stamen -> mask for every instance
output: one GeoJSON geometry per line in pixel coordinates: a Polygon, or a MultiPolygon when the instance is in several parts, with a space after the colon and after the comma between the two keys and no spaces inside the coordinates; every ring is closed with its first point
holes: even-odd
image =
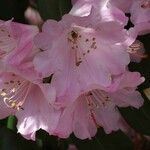
{"type": "Polygon", "coordinates": [[[133,44],[129,46],[128,51],[128,52],[132,53],[136,53],[138,51],[142,49],[144,49],[144,47],[143,43],[137,40],[133,43],[133,44]]]}
{"type": "Polygon", "coordinates": [[[9,81],[4,82],[4,87],[3,89],[0,89],[0,95],[7,107],[19,110],[24,108],[21,107],[25,101],[25,100],[27,96],[31,86],[29,82],[22,79],[20,80],[16,80],[17,76],[13,75],[11,76],[15,77],[13,81],[13,79],[9,81]],[[9,84],[5,84],[6,83],[11,83],[9,84]]]}
{"type": "Polygon", "coordinates": [[[75,64],[77,67],[80,66],[80,65],[83,61],[84,57],[86,57],[86,55],[90,53],[92,50],[96,50],[97,48],[96,39],[95,37],[89,38],[87,38],[79,33],[80,32],[76,30],[72,30],[72,31],[68,33],[68,35],[67,39],[70,45],[71,51],[75,52],[73,53],[75,56],[75,64]],[[82,44],[84,44],[85,45],[84,50],[82,44]]]}
{"type": "Polygon", "coordinates": [[[90,96],[85,96],[87,103],[89,108],[90,116],[96,126],[96,127],[100,127],[100,126],[97,122],[95,116],[93,108],[93,104],[92,100],[90,96]]]}
{"type": "Polygon", "coordinates": [[[129,47],[127,51],[131,54],[136,54],[136,56],[138,56],[140,58],[147,58],[147,56],[148,55],[144,54],[144,47],[143,43],[137,40],[130,46],[129,47]]]}

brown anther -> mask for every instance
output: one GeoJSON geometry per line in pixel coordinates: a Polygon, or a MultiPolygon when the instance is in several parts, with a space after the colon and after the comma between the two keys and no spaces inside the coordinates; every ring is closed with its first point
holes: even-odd
{"type": "Polygon", "coordinates": [[[13,79],[12,81],[11,79],[10,83],[14,83],[13,79]]]}
{"type": "Polygon", "coordinates": [[[88,39],[84,40],[87,42],[90,40],[88,39]]]}
{"type": "Polygon", "coordinates": [[[5,92],[6,90],[7,89],[2,89],[2,92],[5,92]]]}
{"type": "Polygon", "coordinates": [[[77,63],[76,61],[76,66],[79,66],[82,62],[83,61],[78,61],[77,63]]]}
{"type": "Polygon", "coordinates": [[[93,37],[92,40],[95,41],[97,39],[93,37]]]}
{"type": "Polygon", "coordinates": [[[76,40],[78,37],[78,33],[74,31],[71,31],[71,35],[74,40],[76,40]]]}
{"type": "Polygon", "coordinates": [[[87,95],[88,96],[92,96],[93,95],[92,92],[88,92],[87,95]]]}
{"type": "Polygon", "coordinates": [[[95,46],[96,42],[93,42],[90,47],[90,48],[94,48],[96,45],[95,46]]]}
{"type": "Polygon", "coordinates": [[[97,49],[97,46],[95,46],[94,49],[97,49]]]}
{"type": "Polygon", "coordinates": [[[89,51],[91,50],[87,50],[87,53],[91,52],[89,51]]]}
{"type": "Polygon", "coordinates": [[[4,82],[4,84],[9,84],[9,82],[4,82]]]}

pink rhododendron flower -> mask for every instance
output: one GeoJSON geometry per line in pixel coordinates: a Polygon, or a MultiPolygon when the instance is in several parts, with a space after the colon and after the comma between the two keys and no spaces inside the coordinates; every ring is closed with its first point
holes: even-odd
{"type": "Polygon", "coordinates": [[[78,138],[83,139],[89,138],[93,137],[96,133],[97,129],[97,127],[103,127],[106,133],[109,133],[116,130],[124,128],[122,123],[121,122],[121,116],[116,106],[123,107],[132,106],[136,108],[138,108],[143,105],[143,100],[139,92],[135,91],[136,87],[144,81],[144,78],[141,78],[139,73],[133,72],[134,73],[128,72],[125,73],[119,76],[114,77],[112,85],[106,88],[99,88],[90,90],[87,92],[83,93],[78,97],[76,101],[69,106],[65,108],[61,116],[60,121],[57,128],[55,132],[55,134],[62,138],[67,138],[73,132],[78,138]]]}
{"type": "MultiPolygon", "coordinates": [[[[110,4],[122,10],[123,12],[130,13],[131,15],[130,19],[133,24],[134,24],[134,28],[133,28],[129,30],[133,30],[133,31],[129,33],[134,35],[130,35],[135,37],[135,40],[138,35],[143,35],[149,33],[150,33],[150,1],[148,0],[132,0],[128,1],[124,0],[109,0],[109,4],[110,4]]],[[[147,57],[144,54],[144,50],[141,42],[137,42],[137,40],[132,43],[132,45],[128,48],[128,52],[129,52],[131,56],[131,60],[136,62],[140,62],[141,59],[147,57]]]]}
{"type": "Polygon", "coordinates": [[[132,22],[135,26],[138,25],[140,26],[146,23],[148,27],[149,26],[150,26],[150,0],[128,0],[130,1],[122,0],[109,0],[109,3],[114,6],[118,8],[127,13],[130,13],[131,15],[130,19],[131,19],[132,22]],[[124,9],[125,8],[127,9],[124,9]]]}
{"type": "Polygon", "coordinates": [[[36,52],[37,52],[37,48],[35,48],[33,42],[33,37],[38,33],[38,29],[36,26],[22,25],[24,24],[15,23],[10,20],[11,21],[0,21],[0,59],[1,63],[12,65],[14,66],[23,63],[23,61],[28,61],[24,59],[30,59],[31,56],[36,52]],[[34,51],[32,50],[35,49],[34,51]]]}
{"type": "Polygon", "coordinates": [[[17,126],[18,130],[21,134],[27,138],[31,138],[34,139],[35,137],[35,132],[40,129],[40,128],[45,130],[51,134],[52,132],[56,127],[59,117],[60,112],[48,105],[48,102],[40,88],[43,85],[38,85],[31,82],[20,76],[13,73],[8,72],[4,72],[0,74],[0,100],[1,98],[0,105],[0,117],[1,119],[10,115],[14,115],[18,118],[18,122],[17,126]]]}
{"type": "MultiPolygon", "coordinates": [[[[125,12],[129,12],[129,9],[132,3],[133,3],[132,0],[131,1],[127,3],[127,2],[123,0],[117,1],[103,1],[102,5],[100,7],[100,1],[94,0],[77,0],[79,1],[75,4],[74,5],[70,13],[74,15],[81,16],[85,16],[89,15],[92,10],[92,6],[95,9],[97,9],[97,12],[101,11],[97,17],[102,18],[108,18],[105,16],[109,16],[109,19],[110,17],[112,21],[119,22],[125,26],[127,23],[127,18],[124,13],[125,12]],[[119,9],[123,10],[122,13],[119,9]]],[[[134,41],[139,33],[141,31],[137,31],[138,30],[136,26],[136,30],[134,28],[134,32],[129,32],[129,34],[134,34],[129,36],[133,37],[130,39],[130,44],[132,44],[128,49],[129,54],[131,55],[131,61],[139,62],[141,59],[145,57],[144,53],[143,48],[142,49],[140,45],[139,48],[139,49],[136,48],[136,51],[135,48],[133,53],[133,50],[131,51],[131,46],[132,48],[133,49],[133,45],[135,45],[136,41],[134,41]]],[[[139,25],[138,28],[142,26],[140,25],[139,25]]],[[[109,20],[110,22],[110,19],[109,20]]]]}
{"type": "Polygon", "coordinates": [[[101,0],[103,1],[95,0],[78,0],[73,6],[73,7],[70,12],[70,14],[77,16],[84,17],[82,16],[87,16],[93,13],[94,13],[93,19],[92,17],[93,22],[98,22],[96,21],[101,20],[101,24],[104,20],[104,22],[108,21],[108,22],[112,21],[112,23],[115,22],[115,23],[118,22],[121,24],[126,24],[127,22],[127,18],[123,12],[119,9],[118,8],[113,6],[114,5],[107,5],[109,4],[108,2],[110,1],[106,0],[101,0]]]}
{"type": "Polygon", "coordinates": [[[39,50],[35,46],[33,42],[33,37],[38,33],[38,29],[33,26],[29,26],[12,22],[11,21],[5,22],[1,21],[0,30],[0,48],[1,54],[0,63],[3,64],[1,68],[0,79],[0,100],[1,98],[0,105],[0,119],[4,118],[10,115],[14,115],[17,117],[18,121],[17,127],[19,132],[25,137],[31,139],[35,139],[35,132],[40,129],[43,129],[52,134],[53,130],[56,128],[59,117],[60,111],[56,110],[48,104],[47,97],[44,96],[45,91],[49,90],[48,97],[49,95],[49,100],[55,99],[55,93],[48,87],[47,89],[47,84],[43,84],[43,80],[40,76],[35,70],[32,62],[35,55],[39,50]]]}
{"type": "Polygon", "coordinates": [[[128,33],[123,29],[122,25],[106,21],[106,22],[99,20],[99,22],[91,22],[94,16],[80,17],[65,15],[61,21],[57,22],[52,20],[48,20],[43,26],[43,31],[36,36],[35,42],[38,47],[44,51],[38,54],[35,58],[34,62],[36,70],[37,70],[41,73],[43,77],[47,77],[53,74],[52,84],[50,85],[56,87],[56,94],[60,99],[62,103],[68,103],[67,100],[71,101],[77,98],[81,92],[88,89],[99,85],[102,86],[108,86],[112,83],[111,75],[117,75],[125,71],[127,66],[129,62],[129,56],[126,50],[129,45],[125,45],[124,41],[128,41],[128,33]],[[65,98],[67,94],[67,99],[65,98]]]}
{"type": "Polygon", "coordinates": [[[138,35],[140,35],[150,33],[150,0],[136,0],[136,1],[134,0],[132,5],[131,6],[130,10],[131,16],[131,20],[135,26],[136,31],[137,29],[138,35]]]}
{"type": "Polygon", "coordinates": [[[135,24],[142,23],[146,22],[144,23],[149,22],[150,24],[150,0],[133,0],[133,2],[130,9],[131,17],[131,21],[135,24]]]}

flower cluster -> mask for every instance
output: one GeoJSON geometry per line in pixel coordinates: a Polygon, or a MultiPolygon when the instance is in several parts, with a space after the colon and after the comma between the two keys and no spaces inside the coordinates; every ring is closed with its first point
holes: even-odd
{"type": "Polygon", "coordinates": [[[141,95],[137,90],[137,86],[144,82],[144,78],[137,72],[130,72],[127,65],[132,61],[138,62],[145,57],[143,43],[137,40],[137,36],[150,32],[150,0],[129,0],[128,4],[125,0],[73,0],[73,6],[69,14],[64,15],[60,21],[48,20],[43,24],[41,31],[35,26],[19,24],[12,21],[0,21],[0,63],[1,67],[0,76],[0,118],[4,118],[10,115],[15,115],[18,120],[17,126],[18,132],[28,139],[34,139],[36,131],[40,129],[46,130],[51,135],[55,135],[61,138],[67,138],[73,132],[75,136],[81,139],[92,138],[96,133],[98,128],[102,127],[106,133],[110,133],[119,129],[126,131],[126,125],[117,107],[126,107],[131,106],[137,108],[141,107],[144,101],[141,95]],[[127,30],[125,27],[128,22],[128,17],[124,16],[126,12],[131,14],[130,19],[135,26],[127,30]]]}

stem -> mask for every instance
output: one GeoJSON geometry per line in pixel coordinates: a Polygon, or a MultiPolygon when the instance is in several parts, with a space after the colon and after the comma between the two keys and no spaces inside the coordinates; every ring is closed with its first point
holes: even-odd
{"type": "Polygon", "coordinates": [[[15,116],[9,116],[7,122],[7,128],[12,130],[15,131],[16,131],[16,126],[17,120],[15,116]]]}

